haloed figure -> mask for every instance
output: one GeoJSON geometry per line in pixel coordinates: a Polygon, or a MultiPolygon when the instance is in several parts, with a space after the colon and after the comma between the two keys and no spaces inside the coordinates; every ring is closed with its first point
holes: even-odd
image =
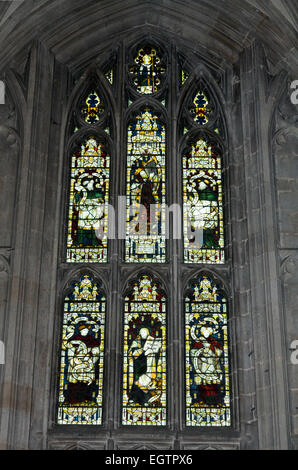
{"type": "Polygon", "coordinates": [[[89,331],[90,327],[89,325],[84,324],[79,326],[78,330],[78,334],[73,335],[68,341],[66,346],[68,351],[67,389],[64,392],[66,403],[71,404],[80,404],[90,402],[96,403],[97,389],[96,381],[98,374],[98,364],[100,349],[100,342],[92,336],[89,331]]]}
{"type": "Polygon", "coordinates": [[[210,405],[212,406],[220,405],[222,400],[220,388],[223,378],[223,374],[221,366],[220,359],[223,353],[223,347],[213,335],[214,331],[213,327],[208,325],[200,328],[200,336],[197,338],[193,336],[194,341],[190,352],[190,357],[193,368],[193,399],[194,403],[210,405]]]}
{"type": "Polygon", "coordinates": [[[129,356],[129,376],[133,378],[133,381],[131,389],[129,393],[130,403],[136,403],[140,405],[145,405],[158,406],[161,394],[161,377],[159,377],[157,371],[158,357],[161,346],[161,340],[151,336],[148,328],[141,328],[138,335],[133,341],[128,352],[129,356]]]}

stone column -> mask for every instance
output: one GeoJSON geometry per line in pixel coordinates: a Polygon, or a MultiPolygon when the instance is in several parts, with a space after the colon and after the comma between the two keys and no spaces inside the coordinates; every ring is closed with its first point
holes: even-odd
{"type": "Polygon", "coordinates": [[[241,58],[240,69],[241,97],[244,148],[245,194],[247,207],[248,247],[249,256],[248,260],[249,276],[242,279],[242,289],[246,285],[250,291],[249,301],[251,310],[253,347],[251,353],[254,359],[256,387],[256,410],[259,438],[259,449],[286,449],[288,445],[288,412],[286,386],[287,381],[285,363],[285,341],[279,280],[279,260],[277,246],[277,230],[274,195],[274,175],[269,143],[271,138],[271,120],[280,77],[272,81],[266,69],[266,58],[262,47],[254,41],[251,46],[245,50],[241,58]]]}
{"type": "MultiPolygon", "coordinates": [[[[42,264],[43,255],[47,249],[47,229],[44,225],[47,199],[47,179],[49,138],[52,101],[54,58],[42,45],[36,42],[32,47],[29,62],[28,87],[26,91],[26,105],[23,111],[23,149],[20,163],[18,189],[15,208],[14,250],[11,257],[11,288],[9,293],[8,308],[6,323],[6,360],[4,378],[1,423],[1,448],[14,449],[28,449],[32,424],[32,408],[37,397],[33,393],[34,384],[40,372],[40,364],[45,370],[47,363],[47,348],[45,330],[40,330],[38,320],[43,315],[49,315],[48,309],[41,308],[40,303],[42,292],[41,278],[45,272],[49,283],[51,278],[51,266],[42,264]],[[40,360],[35,362],[37,352],[40,360]],[[42,341],[43,347],[39,347],[42,341]]],[[[38,391],[39,397],[44,397],[45,390],[43,386],[38,391]]]]}

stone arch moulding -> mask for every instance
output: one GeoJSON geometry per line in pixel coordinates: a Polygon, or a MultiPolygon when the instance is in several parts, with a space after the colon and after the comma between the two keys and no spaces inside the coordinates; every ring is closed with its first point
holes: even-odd
{"type": "MultiPolygon", "coordinates": [[[[178,130],[181,125],[182,116],[189,115],[189,117],[186,121],[189,128],[196,128],[201,127],[194,123],[190,116],[189,109],[191,101],[199,90],[206,91],[209,96],[209,99],[212,103],[214,108],[211,113],[212,117],[210,122],[202,127],[210,128],[214,130],[214,124],[216,120],[221,121],[223,135],[222,137],[224,141],[228,139],[229,134],[227,122],[227,96],[228,90],[218,83],[209,67],[200,62],[196,67],[194,67],[185,83],[182,87],[177,103],[177,116],[178,130]]],[[[224,71],[221,71],[222,75],[229,74],[230,70],[227,66],[224,71]]]]}

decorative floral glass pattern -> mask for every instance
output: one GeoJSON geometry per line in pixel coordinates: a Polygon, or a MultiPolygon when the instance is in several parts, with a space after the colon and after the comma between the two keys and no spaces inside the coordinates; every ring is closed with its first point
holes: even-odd
{"type": "Polygon", "coordinates": [[[104,346],[105,298],[100,291],[99,286],[90,275],[83,275],[80,280],[72,285],[72,291],[65,297],[64,306],[62,341],[60,371],[58,408],[58,424],[102,424],[102,405],[104,346]]]}
{"type": "Polygon", "coordinates": [[[199,91],[196,95],[193,101],[193,105],[190,110],[191,114],[192,115],[195,122],[200,125],[204,125],[208,123],[209,119],[208,117],[211,111],[211,108],[208,100],[206,95],[203,91],[199,91]]]}
{"type": "Polygon", "coordinates": [[[97,124],[95,123],[99,121],[99,118],[103,111],[103,109],[100,105],[101,101],[96,91],[91,91],[93,92],[90,92],[85,102],[86,106],[83,107],[81,111],[83,117],[86,123],[91,124],[97,124]]]}
{"type": "Polygon", "coordinates": [[[166,425],[166,299],[158,284],[154,283],[149,275],[142,275],[125,297],[124,326],[123,386],[122,425],[166,425]]]}
{"type": "Polygon", "coordinates": [[[106,262],[107,258],[107,224],[109,189],[109,157],[106,152],[103,144],[99,142],[96,138],[90,137],[83,142],[80,150],[73,155],[71,165],[71,174],[69,208],[67,248],[67,262],[106,262]]]}
{"type": "Polygon", "coordinates": [[[140,49],[137,56],[134,60],[134,64],[129,70],[133,78],[133,82],[136,87],[137,91],[142,94],[151,94],[156,92],[161,84],[161,80],[162,76],[165,72],[165,68],[161,62],[161,60],[158,56],[155,48],[148,46],[140,49]]]}
{"type": "Polygon", "coordinates": [[[211,278],[202,275],[192,286],[191,290],[185,300],[186,363],[186,426],[231,426],[230,411],[230,391],[227,324],[227,301],[211,278]]]}
{"type": "Polygon", "coordinates": [[[183,157],[183,189],[184,211],[184,260],[188,263],[212,263],[217,264],[224,263],[224,241],[223,218],[222,175],[221,158],[213,145],[209,143],[207,139],[203,138],[199,138],[195,145],[193,145],[191,151],[183,157]]]}
{"type": "Polygon", "coordinates": [[[165,156],[166,134],[165,127],[151,109],[144,109],[128,127],[127,162],[127,219],[126,242],[126,262],[165,262],[165,156]]]}

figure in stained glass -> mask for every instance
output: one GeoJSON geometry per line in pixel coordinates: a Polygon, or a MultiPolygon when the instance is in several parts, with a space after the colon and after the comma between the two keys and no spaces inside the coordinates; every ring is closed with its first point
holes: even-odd
{"type": "Polygon", "coordinates": [[[67,261],[85,261],[98,262],[106,260],[107,248],[107,216],[108,200],[109,178],[109,157],[105,151],[103,144],[93,137],[89,137],[81,146],[81,150],[74,155],[72,159],[70,199],[67,261]]]}
{"type": "Polygon", "coordinates": [[[124,364],[123,379],[123,424],[150,425],[164,425],[166,421],[166,359],[165,352],[166,342],[165,319],[166,314],[165,307],[165,300],[158,285],[154,284],[149,276],[143,275],[135,284],[125,300],[124,364]]]}
{"type": "Polygon", "coordinates": [[[218,153],[212,145],[204,138],[200,138],[192,148],[191,152],[185,155],[183,159],[183,182],[184,204],[184,236],[185,262],[224,263],[224,244],[223,221],[221,159],[218,153]]]}
{"type": "Polygon", "coordinates": [[[92,329],[92,325],[83,322],[78,328],[78,332],[72,336],[66,343],[66,347],[68,351],[68,371],[67,376],[68,382],[68,386],[64,393],[65,399],[64,404],[92,403],[96,403],[96,388],[97,390],[96,379],[98,376],[98,364],[100,348],[100,334],[98,339],[95,338],[92,329]]]}
{"type": "Polygon", "coordinates": [[[185,300],[186,318],[186,405],[187,409],[186,418],[186,426],[230,426],[230,397],[229,372],[226,300],[212,279],[207,276],[201,276],[192,286],[191,290],[185,300]]]}
{"type": "Polygon", "coordinates": [[[161,60],[157,53],[156,49],[150,46],[141,48],[138,52],[137,56],[134,60],[134,64],[129,70],[133,78],[133,82],[136,87],[137,91],[142,94],[151,94],[156,92],[161,84],[161,80],[162,76],[165,72],[165,68],[161,61],[161,60]]]}
{"type": "Polygon", "coordinates": [[[58,424],[101,424],[102,420],[103,361],[104,347],[105,303],[105,299],[99,289],[98,285],[90,275],[83,275],[79,282],[73,283],[71,293],[65,298],[64,309],[59,390],[58,424]]]}
{"type": "Polygon", "coordinates": [[[133,262],[145,261],[162,262],[165,258],[165,237],[164,232],[165,216],[163,206],[165,202],[165,127],[153,113],[150,109],[146,109],[129,125],[128,132],[127,191],[127,226],[126,249],[126,261],[133,262]]]}

